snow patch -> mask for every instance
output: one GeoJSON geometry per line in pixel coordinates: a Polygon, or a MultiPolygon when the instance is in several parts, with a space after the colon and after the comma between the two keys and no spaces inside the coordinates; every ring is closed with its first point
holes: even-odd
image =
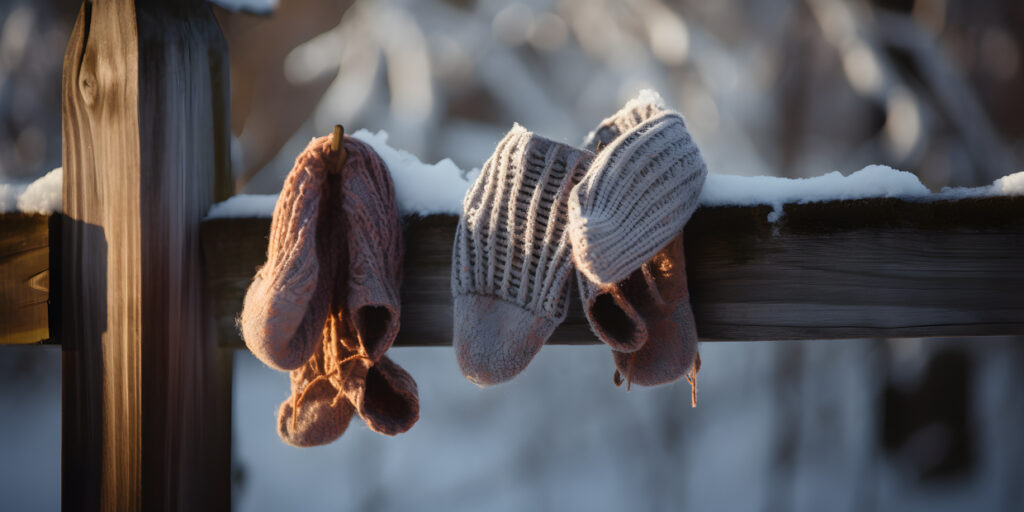
{"type": "Polygon", "coordinates": [[[276,203],[279,196],[278,194],[271,194],[261,195],[252,194],[250,195],[239,195],[233,196],[224,201],[212,205],[208,214],[207,218],[236,218],[271,217],[276,203]]]}
{"type": "MultiPolygon", "coordinates": [[[[470,184],[480,170],[463,171],[451,159],[446,158],[434,164],[427,164],[411,153],[387,145],[388,133],[382,130],[375,133],[362,129],[350,135],[368,144],[383,160],[391,173],[395,186],[396,200],[401,214],[416,214],[425,216],[432,214],[461,214],[462,200],[470,184]]],[[[267,195],[239,195],[212,206],[207,218],[271,217],[278,195],[267,195]]]]}
{"type": "MultiPolygon", "coordinates": [[[[1024,172],[1008,175],[987,186],[972,188],[945,188],[942,192],[933,194],[914,174],[882,165],[871,165],[848,175],[835,171],[818,177],[793,179],[769,176],[748,176],[709,174],[700,199],[702,206],[744,206],[769,205],[774,207],[767,220],[774,222],[781,218],[784,204],[872,198],[895,198],[929,200],[947,200],[1005,195],[1024,195],[1024,172]]],[[[409,152],[393,148],[387,144],[388,135],[384,130],[374,133],[359,129],[352,136],[370,145],[386,163],[393,177],[399,209],[404,214],[460,214],[463,198],[469,186],[479,173],[479,168],[465,172],[447,158],[433,164],[426,164],[409,152]]],[[[271,217],[278,195],[238,195],[215,205],[210,210],[209,217],[271,217]]],[[[646,90],[632,101],[654,103],[662,101],[655,91],[646,90]]],[[[0,206],[4,199],[0,192],[0,206]]]]}
{"type": "Polygon", "coordinates": [[[228,10],[239,12],[247,12],[257,14],[271,14],[278,7],[278,0],[210,0],[215,4],[228,10]]]}
{"type": "Polygon", "coordinates": [[[461,170],[451,159],[446,158],[434,164],[426,164],[413,154],[403,150],[393,148],[387,144],[389,134],[382,130],[375,133],[362,129],[355,132],[352,136],[370,145],[384,161],[390,170],[395,186],[395,192],[399,210],[404,214],[450,214],[457,215],[461,213],[463,197],[480,169],[474,169],[468,172],[461,170]]]}
{"type": "Polygon", "coordinates": [[[937,199],[951,200],[975,197],[1004,196],[1009,196],[1024,195],[1024,171],[1002,177],[994,181],[991,185],[980,187],[945,187],[939,193],[935,195],[937,199]]]}
{"type": "Polygon", "coordinates": [[[61,211],[62,199],[62,166],[52,170],[26,187],[18,199],[17,204],[18,210],[24,213],[46,214],[46,215],[61,211]]]}
{"type": "Polygon", "coordinates": [[[58,167],[30,184],[26,185],[22,184],[0,183],[0,213],[7,213],[18,212],[30,214],[39,214],[48,215],[61,211],[62,177],[62,168],[58,167]]]}
{"type": "Polygon", "coordinates": [[[773,211],[768,218],[771,223],[781,218],[783,205],[787,203],[803,203],[883,197],[920,198],[929,196],[931,192],[913,174],[882,165],[870,165],[847,176],[835,171],[817,177],[796,179],[768,176],[743,176],[716,174],[709,174],[701,195],[701,206],[741,206],[772,205],[773,211]]]}

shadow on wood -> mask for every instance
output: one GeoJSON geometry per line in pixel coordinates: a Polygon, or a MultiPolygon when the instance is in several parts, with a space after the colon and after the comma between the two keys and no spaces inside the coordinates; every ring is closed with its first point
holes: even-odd
{"type": "Polygon", "coordinates": [[[63,84],[63,208],[66,218],[61,260],[64,296],[60,331],[71,349],[63,352],[64,386],[63,508],[68,509],[167,510],[225,510],[230,508],[230,373],[215,342],[205,293],[198,225],[212,203],[230,194],[227,48],[207,4],[195,0],[169,3],[125,0],[98,0],[83,4],[65,53],[63,84]],[[105,251],[98,251],[99,239],[105,240],[105,251]],[[100,336],[96,325],[106,325],[100,336]]]}

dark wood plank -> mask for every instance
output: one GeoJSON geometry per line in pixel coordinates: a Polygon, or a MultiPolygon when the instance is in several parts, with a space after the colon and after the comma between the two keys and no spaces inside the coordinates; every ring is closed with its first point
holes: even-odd
{"type": "Polygon", "coordinates": [[[718,208],[701,210],[688,227],[687,256],[695,314],[701,338],[728,340],[796,339],[835,339],[861,337],[920,337],[1024,334],[1024,223],[1024,196],[925,203],[883,199],[785,206],[785,217],[775,226],[763,220],[769,209],[718,208]]]}
{"type": "Polygon", "coordinates": [[[65,509],[174,510],[228,509],[230,505],[230,375],[215,341],[206,298],[198,226],[212,202],[225,198],[231,186],[228,164],[228,97],[227,48],[206,2],[98,0],[84,4],[65,54],[63,98],[64,207],[60,338],[63,348],[63,505],[65,509]]]}
{"type": "MultiPolygon", "coordinates": [[[[769,207],[700,208],[686,229],[687,263],[694,309],[702,340],[826,339],[880,336],[899,337],[1022,334],[1024,329],[1024,210],[1024,196],[921,203],[889,199],[876,199],[784,206],[785,215],[775,224],[767,222],[769,207]]],[[[450,215],[407,219],[406,234],[407,251],[403,291],[402,328],[396,345],[449,345],[451,341],[450,252],[456,218],[450,215]]],[[[211,219],[202,223],[204,250],[212,278],[209,282],[222,344],[243,348],[234,320],[254,270],[264,262],[269,219],[211,219]]],[[[574,294],[569,316],[549,342],[567,344],[595,343],[574,294]]]]}
{"type": "MultiPolygon", "coordinates": [[[[737,340],[1014,334],[1021,332],[1022,304],[1021,232],[1022,198],[992,198],[930,203],[872,200],[786,206],[784,219],[774,225],[765,221],[769,208],[701,208],[688,227],[688,248],[692,293],[703,339],[737,340]]],[[[406,234],[408,247],[401,345],[447,345],[450,299],[447,295],[450,240],[456,219],[450,217],[407,218],[406,234]]],[[[242,347],[234,321],[250,278],[264,257],[269,219],[213,219],[203,223],[201,245],[211,268],[206,278],[218,336],[224,346],[242,347]]],[[[554,343],[594,343],[576,304],[555,337],[554,343]]],[[[7,215],[0,220],[5,232],[4,248],[23,242],[17,218],[7,215]]],[[[10,282],[14,294],[40,293],[29,286],[43,287],[44,280],[10,282]]],[[[36,314],[18,333],[45,329],[45,319],[36,314]]],[[[36,254],[34,268],[44,270],[45,258],[36,254]]],[[[4,308],[3,315],[16,318],[16,310],[4,308]]],[[[41,216],[31,222],[41,230],[44,222],[41,216]]]]}
{"type": "Polygon", "coordinates": [[[0,305],[0,345],[40,343],[50,338],[48,323],[49,314],[50,264],[49,215],[9,214],[0,214],[0,223],[3,235],[0,239],[0,305]]]}

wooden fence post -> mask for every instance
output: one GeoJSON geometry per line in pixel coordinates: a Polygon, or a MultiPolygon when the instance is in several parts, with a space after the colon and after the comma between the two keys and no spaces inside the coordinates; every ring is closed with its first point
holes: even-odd
{"type": "Polygon", "coordinates": [[[230,502],[230,372],[230,363],[216,347],[206,300],[198,228],[211,203],[230,195],[227,45],[209,8],[203,1],[95,0],[83,4],[66,50],[63,74],[63,195],[61,320],[56,338],[62,343],[63,435],[62,460],[62,502],[64,510],[191,510],[228,509],[230,502]]]}

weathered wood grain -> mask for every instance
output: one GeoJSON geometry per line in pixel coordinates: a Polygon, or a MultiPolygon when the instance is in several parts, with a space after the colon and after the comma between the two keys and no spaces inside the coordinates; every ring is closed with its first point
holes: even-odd
{"type": "MultiPolygon", "coordinates": [[[[786,215],[775,225],[765,221],[770,208],[701,208],[687,227],[688,271],[700,332],[704,340],[741,340],[1018,334],[1024,331],[1024,262],[1020,255],[1024,249],[1024,198],[988,198],[948,202],[918,203],[887,199],[785,206],[786,215]]],[[[450,308],[449,285],[450,243],[456,219],[446,216],[406,219],[407,250],[400,345],[444,345],[450,343],[450,308]]],[[[206,283],[221,345],[242,348],[235,322],[248,281],[264,259],[270,219],[210,219],[202,224],[201,245],[208,267],[206,283]]],[[[552,343],[595,343],[575,301],[568,319],[555,334],[552,343]]],[[[18,243],[18,221],[7,215],[0,218],[5,234],[3,248],[18,243]]],[[[46,320],[38,315],[22,323],[14,336],[45,328],[46,320]]],[[[15,294],[35,293],[25,281],[14,281],[15,294]]],[[[46,259],[38,252],[32,268],[44,269],[46,259]]],[[[30,222],[42,230],[46,219],[37,215],[30,222]]],[[[13,318],[15,311],[6,305],[2,314],[13,318]]]]}
{"type": "Polygon", "coordinates": [[[229,508],[230,381],[214,338],[206,300],[198,224],[213,202],[225,197],[231,186],[228,165],[228,100],[227,49],[216,22],[204,1],[95,0],[84,4],[65,53],[63,85],[63,194],[61,318],[57,335],[63,346],[63,435],[62,500],[64,509],[145,510],[204,510],[229,508]]]}
{"type": "Polygon", "coordinates": [[[49,216],[39,215],[13,214],[0,214],[0,224],[3,234],[0,238],[0,305],[0,345],[38,343],[50,339],[48,323],[49,316],[50,264],[49,216]]]}
{"type": "Polygon", "coordinates": [[[714,208],[702,211],[687,228],[687,257],[695,315],[702,339],[741,340],[778,339],[831,339],[861,337],[921,337],[1016,334],[1024,332],[1024,196],[926,203],[883,199],[786,206],[784,218],[774,226],[763,220],[769,209],[714,208]]]}
{"type": "MultiPolygon", "coordinates": [[[[785,215],[776,224],[766,222],[770,207],[700,208],[686,228],[687,265],[693,303],[700,337],[705,340],[827,339],[876,336],[899,337],[1024,334],[1024,196],[923,203],[889,199],[877,199],[784,206],[785,215]]],[[[407,219],[405,279],[403,288],[402,327],[396,345],[447,345],[451,343],[450,253],[456,219],[448,215],[407,219]]],[[[264,262],[269,219],[209,219],[202,224],[204,251],[212,279],[208,282],[215,306],[221,343],[243,348],[234,323],[245,291],[256,268],[264,262]]],[[[574,294],[568,318],[555,332],[550,343],[595,343],[574,294]]]]}

